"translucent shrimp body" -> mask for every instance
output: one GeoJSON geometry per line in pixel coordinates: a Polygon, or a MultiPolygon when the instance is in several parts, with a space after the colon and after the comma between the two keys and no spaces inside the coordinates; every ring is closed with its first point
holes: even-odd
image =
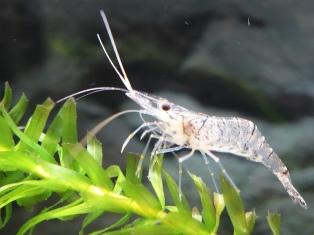
{"type": "MultiPolygon", "coordinates": [[[[146,94],[135,92],[137,93],[126,94],[149,113],[151,113],[159,120],[156,122],[157,130],[154,130],[160,138],[162,137],[164,142],[169,146],[175,145],[190,149],[199,151],[211,157],[218,163],[220,158],[215,157],[212,152],[223,152],[241,156],[251,161],[258,162],[263,164],[272,171],[282,184],[294,202],[300,204],[303,208],[307,208],[306,202],[294,187],[291,181],[289,173],[287,168],[271,147],[253,122],[245,119],[233,117],[216,117],[190,111],[182,107],[170,102],[165,99],[156,97],[152,98],[146,94]]],[[[182,160],[187,160],[183,156],[182,160]]],[[[161,150],[163,153],[168,151],[161,150]]]]}
{"type": "MultiPolygon", "coordinates": [[[[306,209],[307,205],[302,197],[293,186],[287,168],[266,141],[265,137],[261,134],[254,123],[245,119],[233,117],[217,117],[191,111],[183,107],[170,102],[164,98],[155,96],[142,92],[134,90],[131,85],[124,69],[110,29],[108,21],[103,11],[100,12],[105,25],[119,65],[120,70],[115,67],[104,46],[99,35],[97,36],[102,47],[110,63],[125,86],[126,90],[119,88],[110,88],[106,87],[90,89],[86,90],[86,93],[97,92],[104,90],[120,90],[141,107],[138,111],[140,115],[144,114],[154,117],[155,121],[147,122],[141,117],[144,123],[133,132],[129,136],[123,145],[122,150],[138,131],[144,130],[142,137],[149,134],[149,139],[143,153],[146,152],[151,139],[157,139],[152,151],[151,156],[157,153],[164,153],[177,151],[184,148],[191,151],[187,154],[179,158],[179,162],[181,163],[191,157],[195,151],[199,151],[203,155],[206,164],[208,164],[207,157],[212,158],[219,166],[229,181],[236,187],[220,162],[219,158],[212,153],[215,152],[225,152],[241,156],[251,161],[262,163],[274,173],[282,184],[294,202],[299,204],[306,209]]],[[[82,91],[73,95],[85,93],[82,91]]],[[[122,111],[125,113],[129,111],[122,111]]]]}

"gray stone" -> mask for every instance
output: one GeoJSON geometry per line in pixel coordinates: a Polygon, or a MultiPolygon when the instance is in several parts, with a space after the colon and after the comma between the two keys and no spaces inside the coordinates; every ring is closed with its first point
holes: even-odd
{"type": "Polygon", "coordinates": [[[181,68],[184,74],[196,74],[201,73],[210,80],[214,76],[226,83],[232,82],[240,86],[252,89],[252,93],[260,91],[268,98],[280,105],[299,112],[304,108],[309,115],[314,113],[314,97],[313,60],[314,46],[312,42],[314,35],[314,17],[311,13],[314,6],[313,1],[304,1],[300,4],[289,4],[283,1],[248,1],[237,3],[237,13],[229,14],[221,9],[217,9],[225,14],[217,20],[209,22],[198,42],[185,59],[181,68]],[[293,104],[298,101],[298,105],[293,104]],[[249,18],[251,23],[248,25],[249,18]]]}

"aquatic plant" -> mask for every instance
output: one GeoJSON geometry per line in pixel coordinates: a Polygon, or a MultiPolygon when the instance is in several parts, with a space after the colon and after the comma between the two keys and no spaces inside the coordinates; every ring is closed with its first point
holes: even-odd
{"type": "MultiPolygon", "coordinates": [[[[107,213],[114,213],[120,215],[120,219],[108,227],[88,233],[92,235],[109,234],[218,234],[221,214],[226,209],[236,235],[246,235],[252,233],[256,219],[256,214],[254,210],[246,213],[239,193],[222,176],[220,181],[222,194],[212,193],[199,176],[189,173],[200,199],[201,209],[191,206],[184,195],[180,196],[178,186],[172,177],[163,168],[163,157],[158,155],[153,163],[150,181],[151,187],[143,184],[141,177],[136,174],[137,164],[140,156],[128,153],[125,173],[118,165],[112,165],[106,168],[102,167],[103,162],[102,145],[95,137],[89,136],[86,148],[78,141],[76,104],[73,98],[68,99],[53,118],[52,121],[47,121],[55,104],[50,98],[37,106],[23,128],[20,123],[25,114],[29,100],[23,94],[14,106],[11,106],[12,94],[11,88],[6,84],[3,98],[0,105],[0,229],[6,226],[12,216],[12,204],[27,208],[32,207],[54,196],[59,200],[45,208],[37,215],[29,219],[17,230],[17,235],[32,233],[36,225],[44,221],[55,219],[64,220],[70,220],[80,216],[85,216],[79,233],[84,234],[90,224],[107,213]],[[166,200],[165,189],[169,192],[170,200],[166,200]]],[[[274,235],[280,234],[280,215],[269,213],[267,220],[274,235]]]]}

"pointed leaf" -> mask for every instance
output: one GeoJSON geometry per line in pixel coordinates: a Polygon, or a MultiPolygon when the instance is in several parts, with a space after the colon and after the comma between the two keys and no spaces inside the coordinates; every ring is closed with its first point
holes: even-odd
{"type": "MultiPolygon", "coordinates": [[[[24,130],[24,134],[29,137],[32,141],[37,142],[38,142],[39,138],[43,131],[47,121],[49,115],[54,105],[53,101],[49,99],[47,99],[42,105],[38,105],[35,110],[32,116],[29,120],[24,130]]],[[[16,145],[16,150],[19,151],[23,151],[28,150],[30,149],[26,142],[25,144],[22,139],[21,140],[17,146],[16,145]]]]}
{"type": "Polygon", "coordinates": [[[140,206],[139,210],[141,215],[150,218],[154,218],[158,214],[161,209],[159,202],[149,190],[142,184],[138,183],[134,183],[128,180],[126,180],[120,184],[125,194],[126,195],[135,201],[140,206]]]}
{"type": "Polygon", "coordinates": [[[23,93],[19,100],[16,104],[9,112],[9,114],[14,122],[17,124],[18,124],[24,115],[26,111],[28,104],[28,100],[27,98],[23,93]]]}
{"type": "Polygon", "coordinates": [[[19,230],[17,234],[18,235],[23,235],[29,230],[36,226],[39,223],[46,220],[57,219],[65,219],[69,218],[72,219],[74,215],[75,216],[88,213],[92,211],[93,211],[94,208],[88,204],[84,203],[83,204],[81,199],[77,199],[79,200],[73,202],[68,205],[48,211],[41,213],[27,221],[19,230]]]}
{"type": "Polygon", "coordinates": [[[85,148],[83,148],[81,144],[65,144],[63,147],[65,153],[69,153],[69,155],[74,159],[72,160],[77,161],[78,165],[84,170],[94,184],[98,186],[104,187],[106,189],[110,189],[110,191],[113,187],[113,184],[110,179],[107,173],[97,162],[87,151],[85,148]]]}
{"type": "Polygon", "coordinates": [[[5,109],[1,106],[0,106],[3,116],[13,132],[22,142],[28,146],[41,157],[44,159],[45,159],[50,162],[55,162],[54,158],[44,149],[36,142],[25,134],[18,128],[5,109]]]}
{"type": "Polygon", "coordinates": [[[222,194],[219,194],[214,192],[214,204],[216,213],[216,217],[215,222],[216,220],[214,231],[217,232],[219,227],[220,221],[220,217],[225,207],[225,204],[224,199],[222,194]]]}
{"type": "MultiPolygon", "coordinates": [[[[128,213],[123,216],[117,221],[109,226],[103,229],[96,231],[93,232],[88,235],[96,235],[105,234],[103,233],[107,234],[110,234],[110,231],[109,233],[104,233],[107,231],[115,229],[122,226],[126,224],[131,217],[133,215],[130,213],[128,213]]],[[[121,232],[124,229],[122,229],[118,231],[114,231],[113,233],[121,232]]]]}
{"type": "Polygon", "coordinates": [[[254,209],[253,211],[247,212],[245,213],[247,225],[248,234],[251,234],[253,231],[256,219],[256,214],[254,209]]]}
{"type": "Polygon", "coordinates": [[[60,111],[59,114],[62,121],[62,139],[64,143],[76,143],[78,142],[77,133],[77,121],[76,104],[74,99],[70,98],[65,102],[60,111]]]}
{"type": "Polygon", "coordinates": [[[43,191],[39,194],[32,196],[27,196],[17,200],[18,201],[16,201],[19,206],[22,206],[26,208],[30,208],[38,203],[46,200],[51,196],[52,192],[48,190],[41,190],[43,191]]]}
{"type": "Polygon", "coordinates": [[[246,221],[245,214],[242,201],[240,197],[240,195],[232,185],[222,176],[221,177],[221,182],[223,195],[227,210],[234,228],[235,234],[237,235],[248,234],[247,226],[246,221]]]}
{"type": "Polygon", "coordinates": [[[281,217],[279,213],[271,213],[269,212],[267,216],[267,221],[271,230],[273,235],[280,235],[281,233],[280,231],[281,217]]]}
{"type": "Polygon", "coordinates": [[[2,99],[0,103],[4,107],[7,111],[10,107],[12,98],[12,90],[8,82],[6,82],[5,85],[4,94],[2,99]]]}
{"type": "Polygon", "coordinates": [[[202,206],[202,216],[205,224],[210,233],[217,232],[215,231],[214,231],[216,223],[216,213],[210,193],[209,189],[207,188],[205,184],[200,177],[198,177],[192,173],[188,172],[194,183],[196,187],[200,197],[202,206]]]}
{"type": "Polygon", "coordinates": [[[180,234],[196,234],[200,235],[202,234],[207,235],[209,234],[207,229],[205,225],[191,217],[191,213],[180,212],[178,213],[169,213],[162,219],[160,223],[164,225],[168,226],[170,231],[180,232],[180,234]]]}
{"type": "Polygon", "coordinates": [[[122,190],[121,186],[122,182],[126,181],[125,180],[125,177],[119,166],[115,165],[112,165],[106,169],[107,172],[109,177],[112,178],[117,177],[116,182],[114,186],[113,192],[120,194],[122,190]]]}
{"type": "Polygon", "coordinates": [[[80,230],[79,235],[83,235],[84,233],[84,229],[98,218],[106,211],[102,210],[97,210],[95,211],[94,211],[88,214],[87,215],[84,219],[82,223],[81,229],[80,230]]]}
{"type": "Polygon", "coordinates": [[[19,200],[23,198],[32,197],[38,195],[46,194],[47,190],[37,186],[26,186],[22,185],[18,187],[17,187],[6,194],[0,197],[0,208],[14,201],[19,200]]]}
{"type": "Polygon", "coordinates": [[[12,215],[12,204],[10,204],[12,203],[8,204],[4,207],[4,211],[2,207],[0,210],[0,229],[4,228],[9,221],[12,215]],[[3,217],[3,212],[4,214],[4,220],[3,217]]]}
{"type": "Polygon", "coordinates": [[[87,150],[89,153],[96,161],[101,167],[102,165],[103,154],[102,151],[102,143],[99,141],[94,137],[88,137],[87,144],[87,150]]]}
{"type": "Polygon", "coordinates": [[[151,170],[149,179],[158,198],[162,208],[163,210],[165,207],[165,199],[163,186],[162,175],[162,165],[163,157],[161,156],[155,156],[155,161],[153,162],[152,171],[151,170]]]}
{"type": "Polygon", "coordinates": [[[146,234],[153,235],[161,235],[159,234],[166,235],[172,235],[181,234],[177,231],[169,230],[169,226],[159,225],[155,222],[154,224],[150,223],[152,224],[137,225],[133,227],[123,228],[118,231],[116,231],[105,233],[107,235],[122,235],[137,234],[142,235],[146,234]]]}
{"type": "Polygon", "coordinates": [[[134,183],[140,183],[140,179],[139,177],[136,173],[137,166],[139,161],[139,157],[138,155],[133,153],[129,153],[127,156],[126,176],[126,179],[131,182],[134,183]]]}
{"type": "Polygon", "coordinates": [[[58,146],[59,141],[60,143],[62,132],[62,124],[61,119],[59,115],[57,115],[51,123],[46,132],[42,141],[42,142],[41,146],[52,156],[56,153],[58,146]]]}
{"type": "Polygon", "coordinates": [[[0,116],[0,151],[5,151],[12,150],[15,144],[13,139],[13,135],[10,129],[10,128],[3,117],[0,116]]]}
{"type": "Polygon", "coordinates": [[[180,198],[178,186],[177,185],[171,176],[165,171],[163,171],[163,175],[166,181],[167,186],[171,195],[172,199],[174,203],[178,208],[179,211],[185,212],[191,214],[190,206],[189,206],[188,202],[183,194],[182,194],[181,198],[180,198]]]}
{"type": "Polygon", "coordinates": [[[14,172],[9,171],[4,173],[0,177],[0,187],[5,186],[9,184],[17,182],[22,181],[25,177],[24,173],[19,171],[12,171],[14,172]]]}

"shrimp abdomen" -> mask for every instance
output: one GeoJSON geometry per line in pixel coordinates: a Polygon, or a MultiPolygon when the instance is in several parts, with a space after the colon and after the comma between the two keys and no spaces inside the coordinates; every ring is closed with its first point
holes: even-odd
{"type": "Polygon", "coordinates": [[[292,183],[288,169],[271,147],[267,142],[266,139],[260,132],[254,124],[251,135],[248,139],[244,145],[243,151],[247,153],[247,158],[252,161],[260,162],[272,171],[272,173],[276,176],[283,186],[293,201],[301,206],[307,210],[307,205],[305,201],[300,194],[295,188],[292,183]]]}
{"type": "Polygon", "coordinates": [[[212,117],[204,127],[208,129],[203,131],[211,130],[214,134],[206,136],[213,136],[214,140],[209,140],[209,148],[213,151],[226,152],[245,157],[247,159],[251,161],[260,162],[272,171],[272,172],[279,180],[287,192],[294,202],[299,204],[306,209],[307,207],[306,203],[302,197],[295,188],[291,182],[290,175],[286,166],[285,165],[267,142],[265,137],[263,136],[254,123],[248,120],[240,118],[220,118],[212,117]]]}

